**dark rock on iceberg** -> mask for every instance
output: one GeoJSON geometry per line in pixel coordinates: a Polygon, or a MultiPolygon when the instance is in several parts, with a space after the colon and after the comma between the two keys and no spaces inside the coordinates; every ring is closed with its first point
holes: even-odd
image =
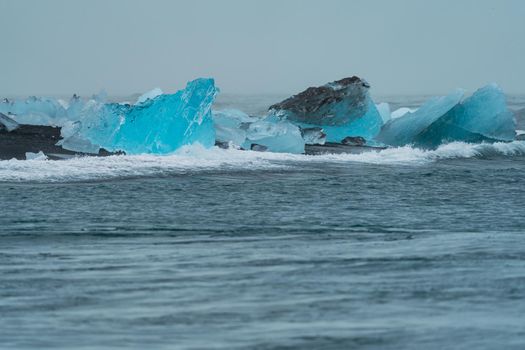
{"type": "Polygon", "coordinates": [[[370,85],[365,81],[355,76],[346,78],[318,87],[311,87],[300,93],[270,107],[270,114],[286,119],[303,128],[322,127],[327,136],[326,140],[332,142],[338,142],[346,136],[360,136],[371,141],[378,133],[383,123],[382,118],[368,93],[370,85]]]}
{"type": "Polygon", "coordinates": [[[349,78],[345,78],[319,87],[310,87],[304,91],[270,107],[270,110],[279,111],[283,111],[288,119],[299,122],[317,125],[343,125],[363,115],[367,112],[367,93],[369,86],[366,82],[358,77],[354,76],[349,78]]]}

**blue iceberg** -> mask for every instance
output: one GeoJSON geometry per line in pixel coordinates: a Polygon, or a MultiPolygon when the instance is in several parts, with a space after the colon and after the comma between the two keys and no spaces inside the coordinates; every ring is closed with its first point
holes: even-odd
{"type": "Polygon", "coordinates": [[[305,141],[302,136],[300,128],[289,122],[273,116],[258,117],[250,116],[240,110],[228,109],[230,110],[213,111],[213,117],[217,142],[229,144],[235,147],[247,150],[260,150],[283,153],[304,153],[304,149],[305,141]]]}
{"type": "Polygon", "coordinates": [[[391,120],[384,125],[376,140],[390,146],[401,146],[413,143],[416,137],[430,125],[455,107],[461,100],[464,94],[463,90],[458,89],[447,96],[441,97],[435,97],[431,99],[413,113],[409,112],[401,117],[391,120]]]}
{"type": "Polygon", "coordinates": [[[76,95],[67,103],[59,100],[32,97],[24,101],[7,101],[0,104],[0,113],[4,113],[18,123],[25,124],[60,126],[62,139],[57,144],[68,150],[86,153],[97,153],[101,146],[112,151],[123,151],[129,154],[138,154],[142,153],[163,154],[172,152],[182,146],[198,142],[205,147],[212,147],[215,142],[215,134],[211,112],[211,107],[218,92],[213,79],[197,79],[188,83],[185,89],[173,94],[162,94],[159,89],[152,90],[140,97],[136,104],[105,103],[105,94],[100,94],[85,102],[76,95]]]}
{"type": "Polygon", "coordinates": [[[269,151],[283,153],[293,153],[302,154],[305,150],[305,142],[302,136],[300,128],[289,122],[273,116],[270,116],[252,123],[247,126],[247,135],[246,140],[242,147],[245,149],[254,149],[254,145],[262,145],[269,151]]]}
{"type": "Polygon", "coordinates": [[[305,153],[305,145],[321,145],[332,142],[347,144],[349,140],[359,140],[360,144],[369,146],[380,145],[401,146],[410,144],[425,148],[434,148],[444,143],[456,141],[473,142],[511,141],[515,139],[516,122],[513,113],[508,109],[503,91],[495,84],[485,86],[464,100],[464,90],[457,89],[447,96],[432,98],[415,111],[403,108],[391,112],[388,103],[375,104],[368,93],[369,85],[358,77],[352,77],[307,90],[270,107],[269,114],[263,117],[254,117],[237,110],[212,111],[212,106],[218,92],[213,79],[199,79],[189,82],[186,88],[174,94],[164,94],[158,88],[144,94],[134,103],[108,103],[104,92],[86,101],[75,95],[68,101],[31,97],[26,100],[0,102],[0,128],[11,132],[22,124],[59,126],[61,139],[50,141],[64,149],[87,154],[98,154],[101,148],[111,151],[122,151],[129,154],[168,154],[185,145],[199,143],[205,147],[217,145],[237,148],[292,153],[305,153]]]}
{"type": "MultiPolygon", "coordinates": [[[[343,139],[349,136],[354,137],[360,136],[368,141],[372,141],[380,131],[383,124],[383,120],[371,98],[370,100],[367,111],[364,115],[345,125],[336,126],[334,125],[322,125],[322,129],[326,134],[326,141],[331,142],[336,142],[340,143],[343,139]]],[[[304,128],[310,128],[318,125],[306,124],[302,123],[298,125],[304,128]]]]}
{"type": "Polygon", "coordinates": [[[108,104],[99,105],[95,104],[80,122],[81,124],[77,136],[88,140],[93,143],[112,151],[122,150],[129,154],[151,153],[156,154],[166,154],[174,151],[182,146],[198,142],[205,147],[212,147],[216,141],[211,112],[211,107],[218,91],[214,84],[214,79],[198,79],[188,83],[185,89],[174,94],[165,94],[146,99],[136,105],[108,104]]]}
{"type": "Polygon", "coordinates": [[[432,98],[416,111],[407,113],[386,123],[378,136],[377,140],[391,146],[400,146],[411,144],[425,148],[434,148],[444,143],[459,141],[477,143],[481,142],[510,141],[514,140],[516,124],[513,114],[507,107],[504,92],[495,84],[490,84],[476,91],[473,95],[461,102],[464,94],[463,90],[457,90],[447,96],[432,98]]]}
{"type": "Polygon", "coordinates": [[[347,136],[360,136],[371,141],[379,132],[383,123],[383,118],[368,93],[369,86],[366,81],[354,76],[350,78],[346,78],[318,87],[312,87],[277,104],[270,107],[270,114],[288,120],[304,129],[321,127],[326,134],[326,141],[333,142],[339,142],[347,136]]]}
{"type": "Polygon", "coordinates": [[[251,123],[259,120],[260,118],[252,117],[241,111],[233,109],[226,109],[228,110],[213,111],[213,117],[216,139],[217,142],[222,143],[231,144],[235,147],[239,148],[246,142],[248,125],[251,123]]]}
{"type": "Polygon", "coordinates": [[[516,122],[513,114],[507,107],[505,95],[501,89],[495,84],[491,84],[478,90],[463,102],[457,105],[450,111],[429,126],[418,135],[414,140],[414,144],[421,147],[434,148],[441,144],[456,141],[461,141],[473,143],[504,141],[510,141],[514,140],[516,133],[516,122]]]}
{"type": "Polygon", "coordinates": [[[40,125],[59,126],[69,120],[67,111],[63,103],[58,100],[50,98],[40,98],[32,96],[24,100],[20,100],[10,101],[6,100],[0,104],[0,112],[9,116],[19,124],[40,125]]]}

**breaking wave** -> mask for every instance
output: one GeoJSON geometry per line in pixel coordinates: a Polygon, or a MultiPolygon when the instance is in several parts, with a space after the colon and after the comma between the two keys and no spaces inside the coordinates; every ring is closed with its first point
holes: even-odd
{"type": "Polygon", "coordinates": [[[331,154],[311,156],[292,154],[230,150],[225,150],[217,148],[205,149],[201,146],[184,147],[172,155],[163,156],[145,155],[100,157],[82,157],[59,161],[41,160],[14,160],[0,161],[0,182],[69,182],[92,181],[144,177],[158,177],[189,174],[206,171],[255,171],[303,167],[309,164],[330,163],[346,164],[353,166],[359,163],[393,165],[416,166],[447,159],[457,159],[525,156],[525,141],[515,141],[508,143],[480,144],[471,144],[456,142],[443,145],[435,150],[424,150],[408,146],[358,154],[331,154]]]}

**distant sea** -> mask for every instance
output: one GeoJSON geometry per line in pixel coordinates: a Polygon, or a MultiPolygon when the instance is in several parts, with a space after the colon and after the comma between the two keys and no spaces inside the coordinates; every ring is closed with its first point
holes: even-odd
{"type": "MultiPolygon", "coordinates": [[[[358,155],[333,155],[311,156],[188,147],[171,156],[118,156],[106,158],[81,158],[64,161],[0,161],[0,349],[88,349],[99,348],[184,349],[525,349],[525,141],[479,145],[451,143],[431,152],[405,147],[358,155]]],[[[263,114],[269,105],[287,96],[247,96],[221,95],[215,108],[239,108],[251,114],[263,114]]],[[[426,100],[424,96],[387,96],[374,99],[391,103],[391,108],[416,107],[426,100]]],[[[525,108],[525,96],[509,96],[509,106],[515,111],[525,108]]]]}

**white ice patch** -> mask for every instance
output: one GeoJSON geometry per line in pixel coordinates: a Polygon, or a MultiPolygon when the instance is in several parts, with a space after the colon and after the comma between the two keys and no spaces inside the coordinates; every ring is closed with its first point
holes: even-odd
{"type": "Polygon", "coordinates": [[[404,107],[402,107],[392,112],[391,113],[391,119],[396,119],[401,117],[408,113],[413,113],[418,110],[416,109],[404,107]]]}
{"type": "Polygon", "coordinates": [[[350,167],[357,166],[361,163],[384,165],[416,166],[441,160],[491,156],[525,156],[525,141],[516,141],[508,143],[480,144],[471,144],[456,142],[444,145],[435,150],[423,150],[407,146],[357,154],[302,155],[283,153],[244,151],[231,149],[224,150],[214,147],[209,150],[197,145],[183,147],[174,154],[165,156],[144,155],[100,157],[81,157],[58,161],[28,161],[14,160],[0,161],[0,181],[6,182],[64,182],[93,181],[141,177],[155,177],[186,174],[204,171],[256,171],[276,169],[285,170],[308,166],[308,164],[345,164],[350,167]]]}
{"type": "Polygon", "coordinates": [[[137,105],[145,102],[149,99],[154,99],[154,98],[163,94],[163,92],[160,88],[156,88],[143,94],[138,98],[135,104],[137,105]]]}
{"type": "Polygon", "coordinates": [[[46,155],[41,151],[37,152],[39,153],[27,152],[26,151],[25,156],[26,160],[46,160],[48,159],[46,155]]]}

